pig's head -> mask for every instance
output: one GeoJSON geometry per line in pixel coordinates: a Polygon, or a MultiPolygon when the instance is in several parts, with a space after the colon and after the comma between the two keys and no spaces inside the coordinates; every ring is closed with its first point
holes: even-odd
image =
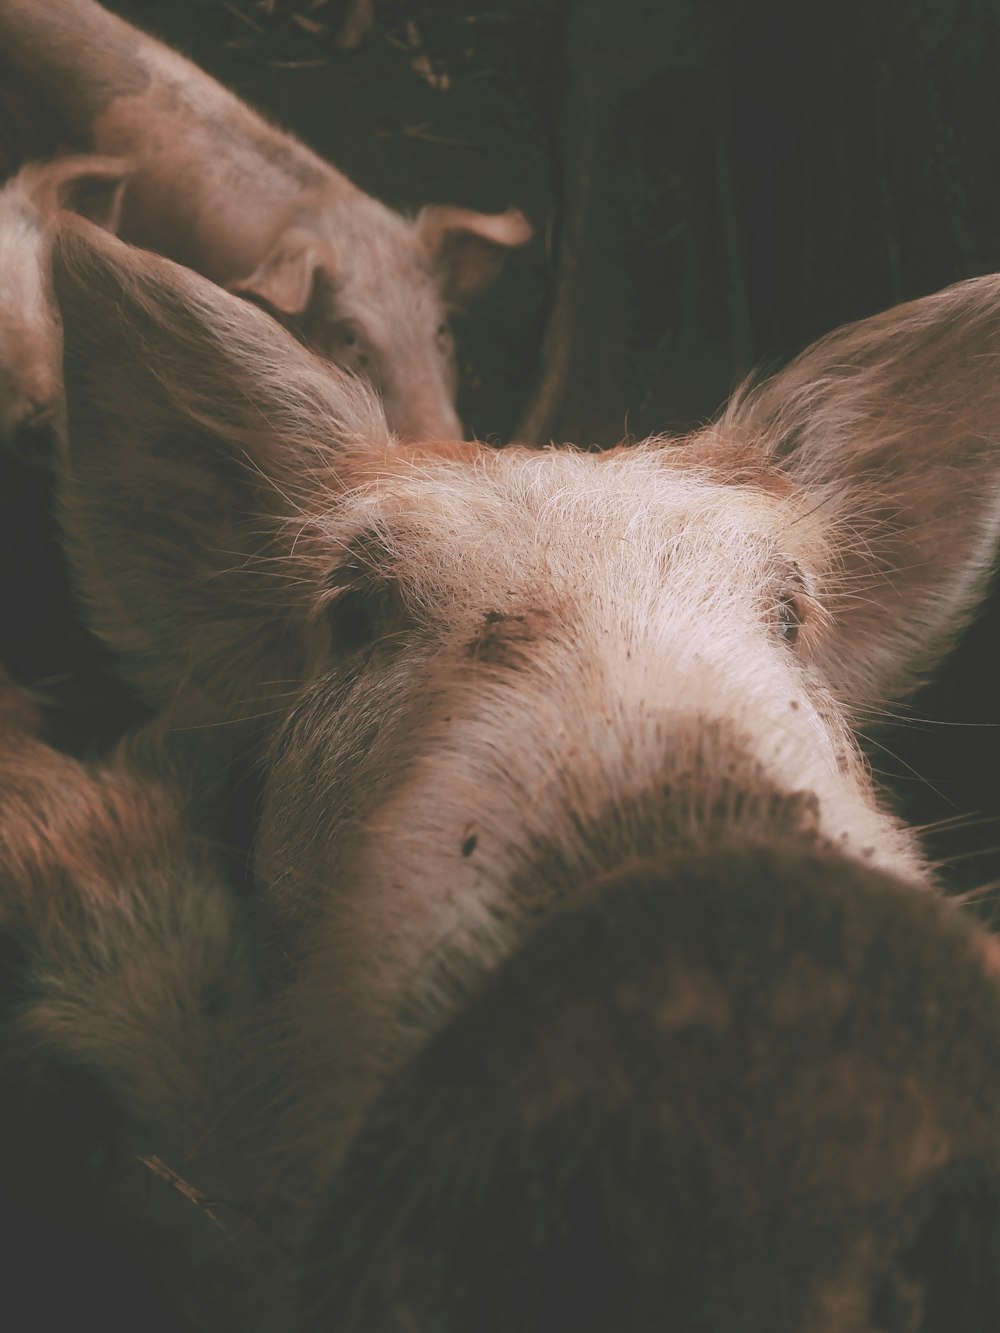
{"type": "Polygon", "coordinates": [[[173,265],[67,226],[57,247],[56,282],[66,327],[70,443],[60,472],[66,545],[91,617],[135,686],[177,726],[211,719],[256,747],[263,776],[254,865],[274,960],[269,1013],[243,1126],[253,1193],[296,1202],[314,1219],[304,1329],[457,1330],[694,1327],[715,1330],[943,1330],[967,1275],[999,1318],[1000,984],[994,948],[929,891],[915,840],[880,806],[850,728],[855,712],[908,689],[947,647],[978,595],[993,558],[1000,506],[1000,278],[977,279],[831,335],[697,436],[597,454],[397,445],[362,387],[311,357],[262,316],[173,265]],[[923,1262],[952,1235],[953,1249],[933,1290],[923,1262]]]}
{"type": "Polygon", "coordinates": [[[527,242],[533,231],[518,209],[493,216],[455,207],[427,206],[410,222],[366,196],[352,193],[349,207],[333,207],[314,224],[297,226],[284,233],[253,275],[232,284],[231,289],[265,307],[322,357],[369,380],[379,390],[390,426],[403,440],[458,439],[463,431],[454,407],[457,379],[450,315],[466,306],[497,275],[507,249],[527,242]]]}
{"type": "Polygon", "coordinates": [[[73,211],[111,230],[116,228],[127,170],[122,160],[89,156],[73,156],[27,165],[0,190],[0,443],[24,461],[38,464],[51,462],[62,417],[61,331],[51,292],[48,227],[59,209],[73,211]]]}

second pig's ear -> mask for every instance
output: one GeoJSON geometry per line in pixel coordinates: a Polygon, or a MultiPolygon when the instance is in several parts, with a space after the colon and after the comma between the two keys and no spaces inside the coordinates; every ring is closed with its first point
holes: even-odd
{"type": "Polygon", "coordinates": [[[116,654],[117,668],[155,709],[164,709],[180,694],[234,720],[252,715],[278,719],[283,693],[305,668],[305,629],[318,580],[328,577],[329,558],[315,562],[311,523],[334,509],[344,487],[382,461],[392,444],[374,391],[335,367],[321,363],[262,311],[170,261],[117,241],[99,230],[64,214],[55,232],[52,281],[64,325],[67,437],[56,466],[56,485],[64,548],[88,624],[116,654]]]}
{"type": "Polygon", "coordinates": [[[311,233],[293,228],[281,236],[254,272],[247,277],[227,284],[229,290],[261,306],[280,319],[293,319],[304,314],[310,304],[321,267],[330,270],[329,256],[311,233]]]}
{"type": "Polygon", "coordinates": [[[508,248],[523,245],[532,237],[533,229],[519,209],[512,208],[501,214],[484,214],[457,207],[426,206],[418,215],[414,224],[418,240],[432,262],[438,277],[443,299],[450,304],[461,305],[484,289],[498,274],[508,248]]]}
{"type": "Polygon", "coordinates": [[[73,155],[42,163],[32,163],[22,170],[29,194],[42,213],[51,214],[61,209],[77,214],[113,233],[118,232],[123,200],[131,170],[130,163],[121,158],[87,155],[73,155]]]}

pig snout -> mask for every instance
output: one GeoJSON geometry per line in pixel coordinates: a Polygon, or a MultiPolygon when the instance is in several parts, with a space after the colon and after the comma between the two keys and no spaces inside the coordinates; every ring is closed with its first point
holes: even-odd
{"type": "Polygon", "coordinates": [[[979,938],[945,902],[819,845],[722,838],[711,848],[634,861],[584,887],[577,906],[552,916],[516,953],[474,988],[467,1004],[392,1080],[374,1104],[324,1207],[309,1253],[301,1333],[384,1333],[410,1326],[454,1333],[611,1332],[698,1328],[708,1333],[976,1332],[1000,1326],[1000,1292],[989,1256],[1000,1235],[1000,998],[979,938]]]}
{"type": "Polygon", "coordinates": [[[411,442],[449,440],[461,440],[464,435],[463,426],[448,394],[433,385],[410,385],[398,391],[388,388],[382,388],[387,416],[399,438],[411,442]]]}
{"type": "Polygon", "coordinates": [[[6,375],[0,369],[0,439],[8,450],[22,461],[35,466],[49,467],[54,462],[63,412],[61,384],[57,372],[45,366],[23,370],[15,364],[6,375]]]}

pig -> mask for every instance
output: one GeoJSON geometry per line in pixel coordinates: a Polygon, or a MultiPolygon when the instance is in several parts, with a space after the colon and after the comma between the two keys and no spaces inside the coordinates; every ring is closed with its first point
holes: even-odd
{"type": "Polygon", "coordinates": [[[195,65],[90,0],[1,0],[0,16],[0,107],[47,142],[128,157],[136,164],[121,214],[123,239],[167,255],[264,307],[322,355],[370,380],[380,391],[392,427],[404,438],[450,438],[462,434],[455,408],[456,372],[449,313],[465,304],[496,275],[505,250],[528,241],[532,229],[518,209],[489,215],[458,207],[427,205],[411,221],[378,202],[292,137],[274,128],[195,65]]]}
{"type": "Polygon", "coordinates": [[[71,209],[110,229],[116,228],[128,167],[123,160],[93,156],[69,156],[52,161],[28,163],[0,189],[0,445],[25,461],[42,465],[52,459],[62,410],[61,334],[52,296],[48,265],[49,239],[47,224],[59,209],[71,209]]]}
{"type": "MultiPolygon", "coordinates": [[[[2,1119],[0,1228],[5,1238],[5,1319],[11,1328],[51,1328],[92,1302],[109,1329],[151,1327],[149,1304],[169,1310],[172,1296],[164,1278],[172,1228],[151,1217],[146,1196],[153,1166],[137,1161],[152,1141],[171,1160],[208,1131],[226,1089],[227,1052],[252,1001],[254,982],[239,909],[218,844],[198,835],[183,815],[190,798],[179,774],[146,775],[122,752],[103,762],[85,762],[56,751],[43,737],[50,723],[47,705],[14,685],[0,667],[0,1115],[2,1119]],[[147,1250],[158,1255],[156,1269],[129,1255],[136,1221],[145,1222],[147,1250]],[[61,1271],[57,1282],[38,1283],[42,1255],[61,1271]]],[[[194,1263],[185,1260],[182,1277],[190,1284],[194,1263]]]]}
{"type": "MultiPolygon", "coordinates": [[[[122,1071],[142,1083],[143,1155],[185,1182],[189,1207],[168,1233],[184,1327],[315,1333],[705,1330],[709,1333],[981,1333],[1000,1325],[1000,957],[995,939],[940,893],[917,840],[880,798],[854,735],[855,718],[912,688],[946,651],[983,592],[1000,530],[1000,276],[977,278],[828,335],[768,382],[742,389],[716,422],[686,439],[659,438],[602,453],[399,442],[366,386],[312,356],[262,313],[191,273],[67,218],[60,222],[53,275],[65,329],[69,433],[56,471],[65,548],[89,622],[156,715],[123,748],[142,773],[254,766],[252,889],[244,898],[254,990],[220,1056],[226,1093],[182,1125],[141,1042],[95,1013],[70,1032],[40,1026],[61,1060],[93,1069],[113,1107],[122,1071]],[[222,1201],[249,1220],[221,1251],[207,1201],[222,1201]]],[[[127,983],[159,997],[127,1000],[155,1052],[176,1012],[158,953],[142,943],[141,910],[107,925],[118,957],[141,959],[127,983]]],[[[120,1190],[129,1235],[150,1226],[140,1191],[120,1190]]],[[[65,965],[42,945],[35,973],[58,980],[65,965]]]]}

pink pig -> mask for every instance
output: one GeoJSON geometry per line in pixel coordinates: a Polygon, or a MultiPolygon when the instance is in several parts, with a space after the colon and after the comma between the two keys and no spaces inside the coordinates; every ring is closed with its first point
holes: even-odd
{"type": "Polygon", "coordinates": [[[492,216],[457,207],[427,206],[411,221],[378,202],[291,136],[275,128],[191,62],[89,0],[0,0],[0,102],[14,121],[40,126],[58,143],[80,143],[97,152],[126,156],[136,163],[122,213],[122,238],[172,258],[264,307],[321,355],[370,379],[383,398],[390,426],[405,438],[454,438],[462,433],[454,405],[457,378],[448,314],[482,289],[498,271],[505,249],[527,242],[532,229],[516,208],[492,216]]]}

